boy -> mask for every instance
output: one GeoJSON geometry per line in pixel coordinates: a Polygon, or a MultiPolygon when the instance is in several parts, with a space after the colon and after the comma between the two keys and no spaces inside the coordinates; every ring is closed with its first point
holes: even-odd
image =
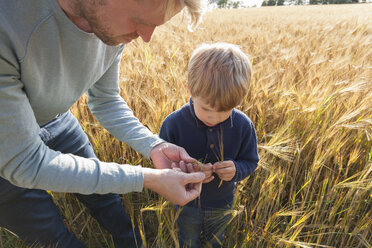
{"type": "Polygon", "coordinates": [[[167,141],[185,148],[188,153],[202,163],[201,167],[206,175],[200,197],[183,207],[178,220],[180,247],[200,247],[208,244],[219,248],[224,235],[224,231],[230,219],[229,213],[232,207],[236,182],[244,179],[254,171],[259,160],[256,135],[254,127],[250,119],[242,112],[234,108],[241,103],[248,91],[251,77],[251,66],[248,57],[235,45],[224,43],[215,44],[203,44],[192,53],[188,69],[188,84],[191,97],[189,102],[180,109],[170,114],[163,122],[160,131],[160,137],[167,141]]]}

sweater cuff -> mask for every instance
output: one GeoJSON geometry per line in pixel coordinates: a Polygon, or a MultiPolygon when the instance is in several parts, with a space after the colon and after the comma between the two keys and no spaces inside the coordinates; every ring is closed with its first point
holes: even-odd
{"type": "Polygon", "coordinates": [[[233,160],[233,162],[235,166],[236,171],[234,176],[231,180],[231,181],[236,182],[240,181],[241,175],[240,170],[237,163],[235,163],[237,162],[233,160]]]}
{"type": "Polygon", "coordinates": [[[143,191],[144,179],[144,175],[142,169],[143,168],[139,165],[137,166],[133,166],[137,176],[135,182],[133,191],[137,192],[141,192],[143,191]]]}
{"type": "Polygon", "coordinates": [[[145,157],[151,161],[151,159],[150,154],[153,148],[162,143],[165,143],[166,141],[160,138],[159,137],[158,135],[154,135],[156,138],[151,142],[149,147],[145,154],[143,154],[145,157]]]}

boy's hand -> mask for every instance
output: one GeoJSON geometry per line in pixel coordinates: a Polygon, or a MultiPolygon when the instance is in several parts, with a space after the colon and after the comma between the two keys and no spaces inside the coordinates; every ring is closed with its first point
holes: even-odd
{"type": "Polygon", "coordinates": [[[202,172],[205,174],[205,178],[203,181],[203,183],[208,183],[214,179],[213,172],[213,166],[211,163],[205,164],[199,163],[201,162],[195,163],[189,163],[187,164],[183,162],[185,161],[181,161],[178,165],[174,163],[172,164],[172,168],[175,169],[175,168],[179,168],[184,172],[190,173],[197,172],[202,172]]]}
{"type": "Polygon", "coordinates": [[[210,163],[206,163],[208,164],[202,164],[202,169],[199,165],[195,164],[189,164],[188,167],[188,169],[190,165],[193,169],[193,171],[197,172],[199,171],[204,173],[205,175],[205,180],[204,178],[203,183],[208,183],[214,179],[213,172],[213,165],[210,163]]]}
{"type": "Polygon", "coordinates": [[[233,161],[229,160],[230,161],[215,162],[217,163],[213,164],[213,171],[218,175],[221,180],[226,181],[231,181],[233,177],[234,177],[236,173],[236,169],[235,165],[233,161]]]}

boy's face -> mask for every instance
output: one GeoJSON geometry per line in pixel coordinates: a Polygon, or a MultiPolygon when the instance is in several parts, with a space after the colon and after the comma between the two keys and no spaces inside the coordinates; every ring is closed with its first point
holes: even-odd
{"type": "Polygon", "coordinates": [[[216,108],[213,108],[207,104],[206,103],[202,97],[192,97],[192,98],[194,105],[194,110],[196,115],[198,119],[204,123],[206,125],[212,127],[228,119],[232,112],[232,109],[227,111],[217,111],[216,108]]]}

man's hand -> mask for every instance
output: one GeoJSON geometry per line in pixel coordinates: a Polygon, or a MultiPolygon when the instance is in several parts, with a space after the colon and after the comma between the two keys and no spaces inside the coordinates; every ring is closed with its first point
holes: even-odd
{"type": "Polygon", "coordinates": [[[159,170],[148,168],[142,168],[144,176],[144,187],[152,190],[156,192],[164,197],[168,200],[175,204],[182,206],[186,204],[200,195],[201,189],[201,184],[205,177],[204,173],[199,172],[191,173],[186,173],[182,172],[179,168],[173,169],[167,169],[159,170]]]}
{"type": "Polygon", "coordinates": [[[171,169],[172,167],[172,163],[174,163],[179,164],[182,160],[186,163],[191,163],[197,160],[195,160],[195,159],[189,156],[189,155],[184,148],[178,146],[170,143],[165,142],[160,144],[156,146],[151,150],[150,155],[151,158],[155,168],[160,169],[171,169]]]}
{"type": "Polygon", "coordinates": [[[218,175],[221,180],[226,181],[231,181],[231,179],[235,176],[236,170],[236,169],[235,165],[233,161],[224,161],[222,162],[217,162],[214,164],[213,165],[213,171],[218,175]]]}

